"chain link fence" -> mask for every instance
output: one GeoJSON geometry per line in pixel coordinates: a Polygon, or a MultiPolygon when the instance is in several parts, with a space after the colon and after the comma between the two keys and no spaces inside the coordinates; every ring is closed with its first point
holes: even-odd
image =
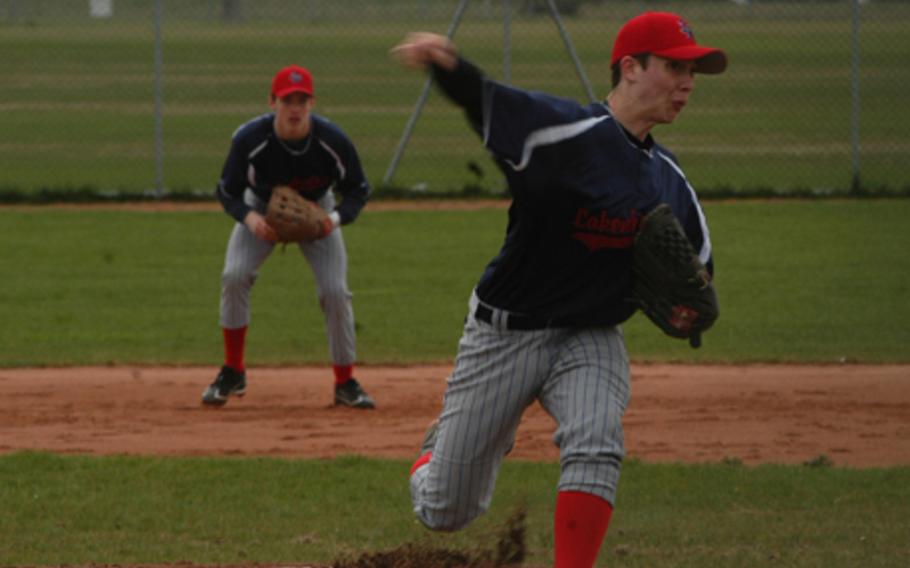
{"type": "Polygon", "coordinates": [[[504,181],[459,112],[432,88],[419,106],[426,78],[396,66],[387,51],[411,30],[451,31],[463,52],[495,79],[584,101],[604,98],[609,88],[609,53],[621,23],[644,10],[678,11],[688,19],[701,43],[725,48],[731,63],[725,75],[699,77],[691,103],[673,127],[657,127],[654,135],[677,154],[694,185],[703,193],[809,192],[906,194],[910,189],[910,101],[904,91],[910,79],[910,1],[859,0],[799,1],[747,0],[698,0],[683,2],[616,0],[106,0],[0,0],[0,187],[6,195],[90,192],[94,194],[211,195],[235,128],[253,116],[268,111],[268,91],[273,72],[290,62],[305,65],[314,72],[318,112],[340,125],[356,143],[369,178],[379,191],[501,193],[504,181]]]}

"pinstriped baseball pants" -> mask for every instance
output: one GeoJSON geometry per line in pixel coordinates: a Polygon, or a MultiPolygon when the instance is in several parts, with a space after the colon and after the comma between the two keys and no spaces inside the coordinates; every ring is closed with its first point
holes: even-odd
{"type": "MultiPolygon", "coordinates": [[[[467,318],[453,372],[448,379],[432,459],[411,476],[410,489],[415,514],[429,529],[454,531],[460,529],[489,508],[500,464],[513,442],[523,411],[537,399],[558,424],[553,440],[559,448],[561,468],[558,490],[592,493],[614,504],[624,451],[622,417],[630,397],[630,369],[623,336],[619,326],[596,328],[555,328],[527,331],[509,331],[499,323],[505,320],[494,310],[493,325],[478,321],[471,315],[467,318]]],[[[468,314],[473,314],[479,299],[472,294],[468,314]]]]}
{"type": "MultiPolygon", "coordinates": [[[[356,342],[352,301],[352,295],[347,285],[347,255],[341,229],[337,228],[326,237],[312,242],[299,242],[298,246],[313,271],[319,304],[324,314],[329,349],[334,365],[354,365],[356,358],[356,342]]],[[[260,268],[275,248],[275,244],[258,238],[241,223],[236,223],[229,239],[221,278],[220,325],[225,328],[232,329],[248,325],[251,318],[249,297],[260,268]]],[[[264,214],[265,204],[248,191],[245,194],[245,202],[264,214]]],[[[334,196],[330,191],[318,204],[328,211],[334,209],[334,196]]]]}

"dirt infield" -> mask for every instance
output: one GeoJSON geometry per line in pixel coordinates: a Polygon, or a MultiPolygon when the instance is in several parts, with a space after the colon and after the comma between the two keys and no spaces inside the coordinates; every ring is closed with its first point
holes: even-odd
{"type": "MultiPolygon", "coordinates": [[[[224,455],[324,457],[352,454],[408,459],[414,456],[428,422],[438,413],[449,365],[396,367],[361,367],[357,377],[378,403],[374,412],[331,407],[331,371],[325,368],[254,368],[249,371],[248,394],[219,409],[200,407],[200,392],[213,378],[216,368],[123,367],[0,369],[0,452],[35,449],[69,453],[181,455],[224,455]]],[[[910,465],[910,365],[754,366],[633,365],[633,396],[625,421],[628,456],[651,462],[713,462],[736,458],[747,464],[807,462],[825,454],[836,465],[859,467],[910,465]]],[[[555,423],[537,404],[526,412],[511,459],[557,461],[558,453],[551,440],[555,423]]]]}

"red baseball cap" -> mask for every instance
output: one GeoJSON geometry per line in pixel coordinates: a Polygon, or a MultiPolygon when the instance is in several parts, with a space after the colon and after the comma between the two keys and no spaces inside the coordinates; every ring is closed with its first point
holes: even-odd
{"type": "Polygon", "coordinates": [[[696,72],[710,74],[722,73],[727,65],[727,57],[721,49],[697,45],[692,29],[682,17],[676,14],[667,12],[646,12],[629,20],[620,30],[616,38],[612,52],[611,67],[624,57],[647,53],[679,61],[696,61],[696,72]]]}
{"type": "Polygon", "coordinates": [[[271,94],[277,98],[281,98],[296,91],[310,96],[314,96],[312,77],[311,73],[306,68],[295,65],[290,65],[280,70],[273,79],[272,83],[271,94]]]}

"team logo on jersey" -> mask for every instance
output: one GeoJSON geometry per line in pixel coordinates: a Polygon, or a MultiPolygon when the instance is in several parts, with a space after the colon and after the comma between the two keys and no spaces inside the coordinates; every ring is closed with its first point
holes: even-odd
{"type": "Polygon", "coordinates": [[[639,224],[641,214],[634,209],[629,217],[611,217],[607,210],[591,211],[586,208],[579,208],[572,222],[573,231],[571,237],[581,242],[591,251],[607,248],[612,249],[623,249],[632,247],[639,224]]]}
{"type": "Polygon", "coordinates": [[[328,186],[331,182],[331,179],[325,176],[317,176],[316,175],[303,178],[297,177],[291,180],[288,185],[298,191],[305,192],[321,189],[328,186]]]}
{"type": "Polygon", "coordinates": [[[694,34],[693,30],[691,28],[683,19],[678,20],[678,25],[680,29],[681,33],[688,37],[690,40],[695,41],[694,34]]]}

